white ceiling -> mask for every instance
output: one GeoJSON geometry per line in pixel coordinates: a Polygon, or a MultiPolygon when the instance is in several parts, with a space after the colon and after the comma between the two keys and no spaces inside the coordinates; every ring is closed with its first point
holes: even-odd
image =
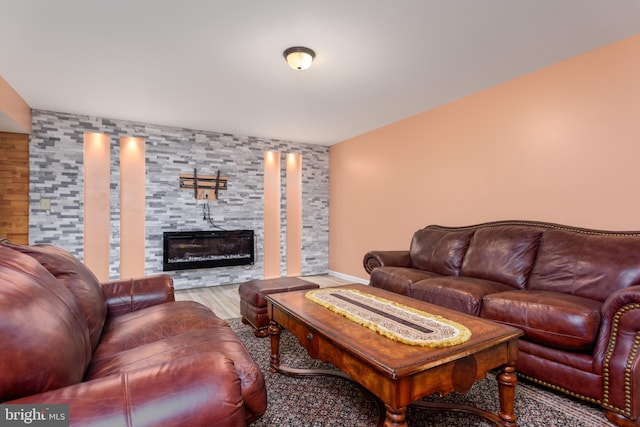
{"type": "Polygon", "coordinates": [[[640,32],[640,0],[261,0],[106,0],[0,0],[0,74],[32,108],[317,144],[330,145],[582,53],[640,32]],[[299,44],[316,50],[316,60],[308,71],[293,71],[282,57],[283,50],[299,44]]]}

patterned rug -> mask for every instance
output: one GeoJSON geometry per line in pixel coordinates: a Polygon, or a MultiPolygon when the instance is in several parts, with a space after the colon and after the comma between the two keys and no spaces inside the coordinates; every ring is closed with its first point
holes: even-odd
{"type": "MultiPolygon", "coordinates": [[[[353,426],[362,427],[377,426],[377,408],[370,398],[358,386],[340,378],[326,377],[292,377],[281,374],[272,374],[268,371],[270,347],[269,338],[255,338],[252,328],[241,323],[239,319],[232,319],[229,323],[256,362],[260,365],[265,375],[268,394],[268,408],[263,417],[252,425],[258,427],[282,427],[286,426],[305,427],[353,426]]],[[[516,389],[516,407],[517,425],[521,427],[593,427],[612,426],[597,408],[519,379],[516,389]]],[[[449,412],[435,412],[409,408],[406,413],[409,426],[457,427],[462,426],[495,426],[489,422],[474,415],[449,412]]],[[[440,400],[468,404],[496,413],[499,408],[497,385],[494,374],[490,372],[486,379],[478,382],[464,395],[453,393],[444,397],[432,396],[424,400],[440,400]]],[[[311,359],[293,336],[284,330],[281,336],[280,347],[281,361],[284,365],[302,368],[325,369],[336,369],[329,365],[311,359]]]]}

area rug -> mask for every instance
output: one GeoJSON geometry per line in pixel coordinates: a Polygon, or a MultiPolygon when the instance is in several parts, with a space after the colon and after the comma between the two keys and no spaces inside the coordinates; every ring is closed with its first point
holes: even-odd
{"type": "MultiPolygon", "coordinates": [[[[293,377],[282,374],[273,374],[268,371],[270,348],[269,338],[256,338],[251,327],[241,323],[239,319],[231,319],[230,325],[264,372],[268,396],[268,407],[266,413],[251,426],[260,427],[281,427],[285,426],[306,427],[352,426],[363,427],[376,426],[378,417],[376,405],[360,387],[340,378],[319,376],[311,377],[293,377]]],[[[593,427],[612,426],[597,408],[519,379],[516,389],[516,402],[515,409],[518,426],[544,427],[593,427]]],[[[485,379],[476,383],[467,394],[452,393],[443,397],[437,395],[428,397],[427,401],[439,400],[467,404],[496,413],[499,409],[497,382],[493,373],[489,373],[485,379]]],[[[469,426],[494,426],[494,424],[474,415],[462,413],[426,411],[409,407],[406,417],[409,426],[432,426],[436,427],[469,426]]],[[[331,365],[311,359],[293,336],[284,330],[280,340],[281,363],[288,366],[317,369],[336,369],[331,365]]]]}

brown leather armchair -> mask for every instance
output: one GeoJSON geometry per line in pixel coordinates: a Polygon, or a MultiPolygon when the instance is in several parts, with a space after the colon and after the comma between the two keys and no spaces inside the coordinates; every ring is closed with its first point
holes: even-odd
{"type": "Polygon", "coordinates": [[[172,278],[167,275],[99,284],[94,275],[69,253],[57,247],[44,245],[20,246],[2,243],[0,247],[0,374],[0,402],[27,404],[69,404],[70,425],[149,426],[242,426],[257,420],[266,410],[266,392],[263,374],[226,322],[199,303],[174,300],[172,278]]]}

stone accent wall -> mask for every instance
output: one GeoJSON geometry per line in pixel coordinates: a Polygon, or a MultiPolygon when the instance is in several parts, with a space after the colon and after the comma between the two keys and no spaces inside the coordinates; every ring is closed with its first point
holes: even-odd
{"type": "Polygon", "coordinates": [[[146,275],[162,273],[162,232],[167,231],[226,229],[254,229],[256,236],[256,262],[252,267],[242,266],[172,272],[177,289],[234,283],[263,278],[263,156],[265,151],[281,152],[283,169],[281,243],[281,273],[286,276],[285,217],[285,154],[290,153],[302,154],[302,271],[303,275],[325,274],[328,270],[328,238],[329,162],[328,147],[315,145],[117,120],[38,110],[33,110],[30,144],[30,244],[51,243],[62,247],[83,260],[83,151],[85,131],[111,135],[111,238],[110,279],[119,279],[119,140],[121,136],[142,137],[146,143],[146,275]],[[229,178],[227,191],[220,191],[220,200],[208,203],[213,224],[203,219],[203,205],[197,205],[192,191],[179,189],[179,173],[193,173],[194,167],[202,175],[215,175],[217,171],[229,178]],[[51,199],[51,210],[43,210],[39,203],[42,198],[51,199]]]}

